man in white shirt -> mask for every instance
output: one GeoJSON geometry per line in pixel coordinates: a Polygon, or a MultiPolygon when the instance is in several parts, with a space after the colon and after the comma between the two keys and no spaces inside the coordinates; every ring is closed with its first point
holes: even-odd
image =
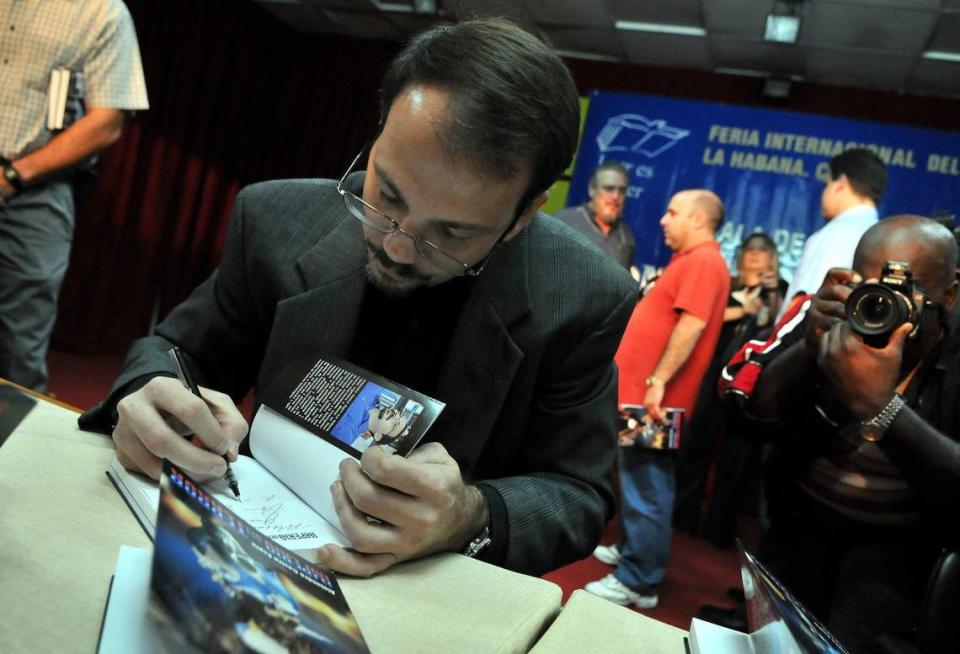
{"type": "Polygon", "coordinates": [[[866,149],[851,149],[834,156],[830,162],[830,180],[825,185],[821,199],[822,212],[827,224],[808,238],[788,288],[780,315],[797,294],[817,292],[829,269],[836,267],[849,268],[852,264],[854,251],[863,233],[878,220],[877,207],[886,187],[887,179],[886,167],[876,154],[866,149]]]}
{"type": "Polygon", "coordinates": [[[46,355],[56,316],[60,287],[68,266],[76,209],[73,187],[75,173],[120,137],[126,117],[149,107],[137,38],[129,11],[121,0],[88,0],[81,2],[0,0],[0,377],[45,393],[47,378],[46,355]],[[48,90],[52,73],[58,69],[70,72],[69,108],[83,108],[62,128],[48,123],[48,90]]]}

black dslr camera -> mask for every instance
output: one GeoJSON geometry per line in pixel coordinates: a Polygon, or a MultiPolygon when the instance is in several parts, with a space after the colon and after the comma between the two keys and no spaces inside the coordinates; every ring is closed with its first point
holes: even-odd
{"type": "Polygon", "coordinates": [[[883,267],[879,282],[862,283],[854,288],[846,303],[846,318],[852,329],[863,337],[864,342],[874,348],[882,348],[886,346],[892,333],[901,325],[909,321],[914,327],[908,337],[913,338],[918,332],[922,313],[927,301],[926,293],[913,282],[909,263],[889,259],[883,267]]]}

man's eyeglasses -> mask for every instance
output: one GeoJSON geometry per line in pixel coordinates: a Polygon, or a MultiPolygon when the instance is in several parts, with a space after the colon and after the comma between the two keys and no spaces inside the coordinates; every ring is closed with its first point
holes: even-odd
{"type": "Polygon", "coordinates": [[[602,193],[609,194],[626,195],[628,188],[627,186],[609,185],[600,185],[597,187],[602,193]]]}
{"type": "Polygon", "coordinates": [[[420,236],[412,234],[403,229],[397,221],[350,191],[343,187],[345,180],[353,170],[360,158],[366,150],[366,147],[354,159],[336,185],[336,189],[343,199],[345,206],[352,216],[375,231],[388,235],[399,233],[411,239],[419,256],[438,269],[449,274],[456,275],[476,276],[480,274],[498,244],[502,241],[503,237],[513,229],[522,214],[522,208],[518,207],[517,211],[512,221],[493,245],[485,257],[476,264],[468,265],[436,244],[420,236]]]}

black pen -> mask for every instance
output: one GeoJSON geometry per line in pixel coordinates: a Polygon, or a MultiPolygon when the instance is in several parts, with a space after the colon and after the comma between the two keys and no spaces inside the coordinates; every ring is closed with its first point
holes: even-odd
{"type": "MultiPolygon", "coordinates": [[[[173,362],[179,379],[184,386],[193,394],[197,397],[203,399],[198,386],[193,377],[179,348],[175,345],[168,353],[173,362]]],[[[227,466],[224,479],[235,497],[239,498],[240,496],[238,483],[228,460],[224,454],[223,458],[227,466]]]]}

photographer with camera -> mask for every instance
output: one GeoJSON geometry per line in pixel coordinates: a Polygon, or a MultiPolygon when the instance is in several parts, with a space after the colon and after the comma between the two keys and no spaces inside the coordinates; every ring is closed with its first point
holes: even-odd
{"type": "Polygon", "coordinates": [[[741,431],[774,442],[764,468],[769,523],[758,554],[761,561],[854,652],[875,651],[879,634],[907,634],[917,626],[924,586],[941,547],[957,542],[960,501],[960,319],[955,309],[957,246],[951,233],[933,220],[917,216],[898,216],[881,221],[866,232],[856,248],[853,270],[833,268],[816,294],[794,303],[766,343],[747,343],[722,372],[720,389],[741,431]]]}

